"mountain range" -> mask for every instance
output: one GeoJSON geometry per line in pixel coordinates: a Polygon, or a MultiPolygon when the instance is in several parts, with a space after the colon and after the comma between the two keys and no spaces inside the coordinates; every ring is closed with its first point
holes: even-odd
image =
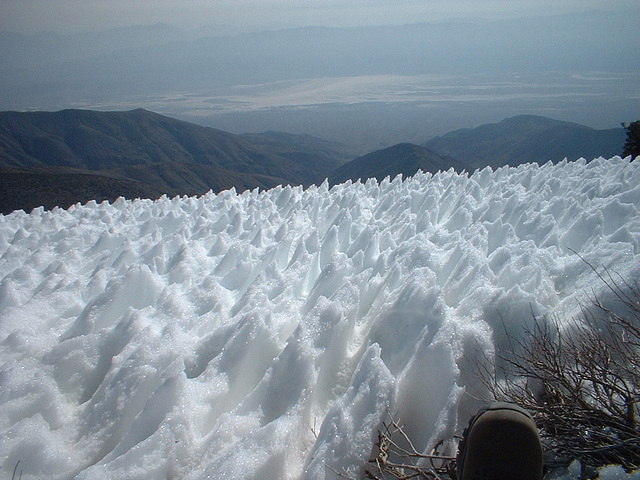
{"type": "Polygon", "coordinates": [[[464,160],[469,171],[488,166],[495,168],[507,165],[514,166],[521,163],[545,163],[549,161],[557,162],[563,159],[574,160],[583,157],[589,160],[601,156],[608,158],[621,154],[626,136],[625,129],[619,128],[598,130],[586,126],[533,115],[523,115],[509,118],[497,123],[487,124],[471,129],[460,129],[432,139],[425,144],[426,147],[440,154],[464,160]]]}
{"type": "Polygon", "coordinates": [[[279,132],[237,135],[171,118],[141,109],[123,112],[102,112],[82,110],[65,110],[57,112],[0,112],[0,212],[5,214],[17,209],[67,207],[78,202],[113,200],[119,196],[130,198],[157,198],[162,195],[196,195],[211,190],[216,192],[234,187],[239,191],[256,188],[266,189],[281,184],[320,184],[327,178],[331,185],[349,180],[413,175],[418,170],[434,172],[451,169],[471,171],[488,165],[492,167],[579,158],[611,157],[621,152],[625,135],[624,129],[596,130],[581,125],[533,116],[514,117],[495,124],[460,130],[432,139],[422,145],[403,143],[355,158],[346,147],[308,135],[296,135],[279,132]]]}
{"type": "Polygon", "coordinates": [[[192,195],[204,193],[209,190],[219,191],[234,187],[241,191],[252,188],[268,188],[285,183],[308,185],[321,182],[341,164],[347,160],[349,154],[339,146],[310,136],[270,132],[250,135],[236,135],[174,119],[140,109],[126,112],[102,112],[79,110],[66,110],[58,112],[0,112],[0,188],[0,212],[6,213],[19,208],[29,209],[42,205],[48,208],[92,200],[114,200],[117,196],[155,198],[163,195],[192,195]]]}
{"type": "Polygon", "coordinates": [[[451,168],[459,172],[464,171],[467,166],[451,157],[444,157],[423,146],[407,143],[401,143],[357,158],[340,167],[328,177],[331,185],[342,183],[348,180],[356,180],[360,179],[364,181],[369,178],[376,178],[379,182],[388,176],[392,178],[398,175],[403,175],[403,177],[412,176],[420,170],[433,173],[451,168]]]}

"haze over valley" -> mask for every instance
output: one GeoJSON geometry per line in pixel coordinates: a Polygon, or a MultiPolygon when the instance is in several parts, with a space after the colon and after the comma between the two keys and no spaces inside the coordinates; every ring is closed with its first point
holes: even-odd
{"type": "MultiPolygon", "coordinates": [[[[426,11],[423,2],[415,2],[415,13],[385,25],[384,18],[366,21],[367,7],[360,5],[362,18],[348,24],[321,20],[275,26],[193,28],[183,23],[180,28],[163,23],[78,32],[78,28],[37,34],[18,24],[5,25],[0,37],[0,110],[53,111],[69,108],[104,110],[127,110],[141,108],[233,133],[255,133],[269,130],[309,134],[345,145],[357,156],[402,142],[422,144],[433,137],[460,128],[474,127],[516,115],[535,114],[601,129],[618,127],[621,121],[633,121],[640,111],[640,63],[636,41],[640,33],[640,8],[633,2],[611,2],[597,10],[568,2],[564,10],[551,6],[545,11],[522,8],[520,15],[475,17],[474,10],[463,10],[447,17],[426,11]]],[[[149,12],[146,21],[167,20],[149,12]]],[[[398,3],[398,11],[408,10],[407,4],[398,3]]]]}

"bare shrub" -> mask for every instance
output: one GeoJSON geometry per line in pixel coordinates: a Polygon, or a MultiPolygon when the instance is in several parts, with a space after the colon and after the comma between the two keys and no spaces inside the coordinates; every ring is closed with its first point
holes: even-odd
{"type": "Polygon", "coordinates": [[[550,451],[561,464],[566,464],[572,459],[579,459],[583,465],[595,467],[610,464],[618,464],[629,470],[640,467],[640,431],[638,423],[640,392],[640,286],[607,272],[600,276],[615,300],[605,305],[595,295],[590,306],[584,308],[581,317],[561,327],[558,320],[535,317],[532,325],[521,338],[510,337],[512,353],[497,356],[492,369],[486,368],[480,372],[481,379],[496,400],[517,403],[530,411],[541,431],[545,450],[550,451]]]}

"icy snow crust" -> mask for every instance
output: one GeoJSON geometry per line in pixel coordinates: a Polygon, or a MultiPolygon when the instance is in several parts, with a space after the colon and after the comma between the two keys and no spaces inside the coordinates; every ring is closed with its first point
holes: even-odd
{"type": "Polygon", "coordinates": [[[543,166],[531,165],[459,175],[452,172],[383,181],[303,188],[282,187],[260,192],[208,194],[202,197],[115,202],[0,216],[0,447],[1,475],[9,476],[18,461],[24,478],[135,479],[240,479],[335,478],[334,470],[356,474],[369,457],[381,422],[397,411],[418,450],[426,450],[465,426],[483,391],[475,377],[475,363],[507,346],[502,323],[516,335],[534,314],[576,315],[590,294],[604,291],[596,275],[575,252],[594,265],[603,265],[629,279],[640,279],[640,163],[614,158],[543,166]]]}

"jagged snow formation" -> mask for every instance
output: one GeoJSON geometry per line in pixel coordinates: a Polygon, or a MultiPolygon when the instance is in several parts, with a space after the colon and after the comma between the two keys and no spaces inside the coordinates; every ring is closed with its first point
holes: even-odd
{"type": "Polygon", "coordinates": [[[369,459],[380,423],[397,412],[417,448],[424,451],[463,428],[483,391],[476,377],[476,363],[509,346],[503,328],[517,336],[533,313],[573,317],[591,294],[605,291],[601,281],[585,262],[606,267],[633,281],[640,279],[640,163],[614,158],[544,166],[530,165],[458,175],[452,171],[400,180],[302,188],[285,187],[259,192],[209,194],[202,197],[79,205],[66,210],[19,212],[0,218],[0,475],[10,475],[17,463],[23,478],[138,479],[313,479],[336,478],[332,470],[356,473],[369,459]]]}

